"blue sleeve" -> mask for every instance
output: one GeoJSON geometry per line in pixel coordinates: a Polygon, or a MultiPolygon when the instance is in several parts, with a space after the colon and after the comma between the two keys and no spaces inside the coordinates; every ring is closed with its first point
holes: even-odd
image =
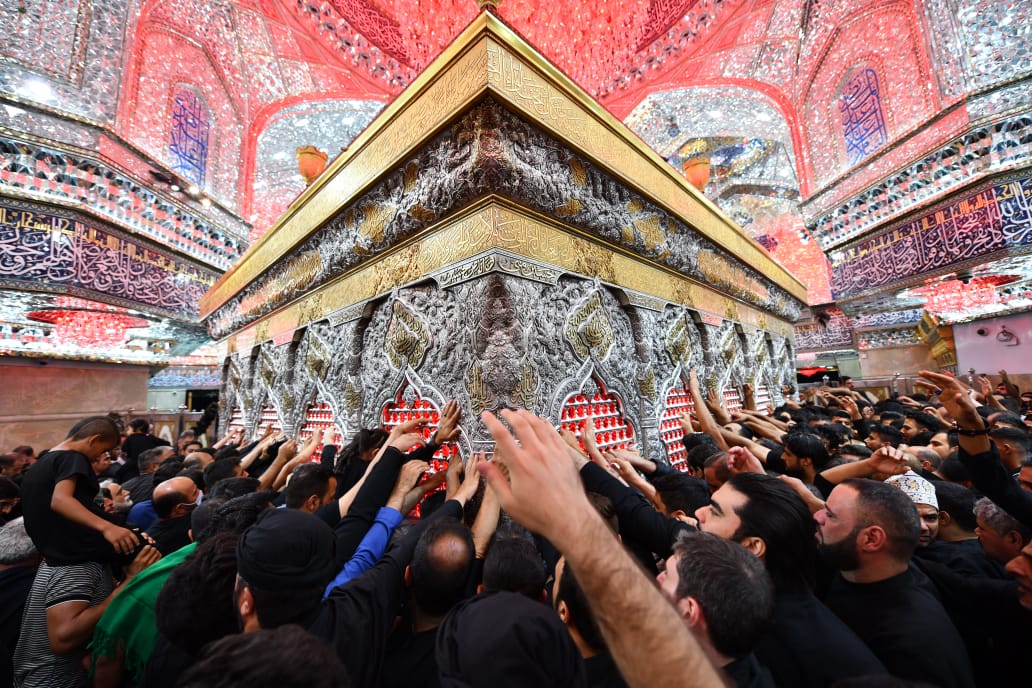
{"type": "Polygon", "coordinates": [[[333,581],[328,585],[324,593],[323,599],[329,596],[333,589],[343,585],[355,578],[371,567],[379,560],[386,548],[390,536],[394,529],[403,519],[403,515],[397,510],[387,507],[381,507],[378,512],[373,523],[359,545],[354,554],[345,564],[343,568],[333,581]]]}

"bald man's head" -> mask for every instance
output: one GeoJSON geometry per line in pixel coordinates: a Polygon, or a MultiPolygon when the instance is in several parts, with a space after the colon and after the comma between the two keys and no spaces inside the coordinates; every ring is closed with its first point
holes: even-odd
{"type": "Polygon", "coordinates": [[[214,462],[214,456],[206,452],[196,451],[187,455],[184,460],[184,468],[198,467],[203,470],[205,467],[214,462]]]}
{"type": "Polygon", "coordinates": [[[155,488],[153,494],[153,507],[158,517],[163,520],[188,515],[196,504],[201,493],[196,484],[190,477],[177,476],[158,484],[155,488]]]}

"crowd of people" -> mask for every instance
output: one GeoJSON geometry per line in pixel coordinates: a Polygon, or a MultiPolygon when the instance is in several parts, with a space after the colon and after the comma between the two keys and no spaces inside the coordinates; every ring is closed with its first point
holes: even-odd
{"type": "Polygon", "coordinates": [[[951,375],[922,371],[923,392],[881,400],[846,385],[812,389],[776,408],[758,409],[746,384],[743,409],[728,412],[716,390],[704,390],[693,370],[688,383],[695,411],[680,415],[689,464],[683,472],[631,448],[601,452],[589,417],[577,437],[522,409],[481,416],[495,441],[493,451],[451,460],[445,472],[430,472],[430,457],[461,433],[459,404],[447,403],[428,441],[418,417],[391,430],[365,429],[340,448],[329,431],[300,443],[268,429],[251,439],[236,427],[211,444],[189,431],[171,445],[152,436],[146,419],[133,420],[128,435],[113,416],[86,417],[44,453],[20,446],[0,460],[0,679],[25,688],[142,687],[660,686],[1027,686],[1021,656],[1032,640],[1032,474],[1026,418],[1032,395],[1020,393],[1003,372],[998,389],[983,377],[974,388],[951,375]]]}

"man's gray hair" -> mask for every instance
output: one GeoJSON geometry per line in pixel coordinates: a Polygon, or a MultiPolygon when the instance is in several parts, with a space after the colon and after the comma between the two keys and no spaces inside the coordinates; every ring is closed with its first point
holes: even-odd
{"type": "MultiPolygon", "coordinates": [[[[933,471],[938,470],[943,462],[943,458],[933,450],[923,447],[914,450],[917,459],[921,462],[927,461],[932,467],[933,471]]],[[[923,469],[923,465],[918,467],[923,469]]]]}
{"type": "Polygon", "coordinates": [[[137,459],[140,473],[143,474],[151,471],[151,469],[161,462],[161,457],[172,448],[166,445],[162,445],[144,451],[139,454],[137,459]]]}
{"type": "Polygon", "coordinates": [[[1032,537],[1032,530],[1006,512],[988,498],[984,497],[977,501],[974,507],[974,514],[984,520],[986,524],[1001,536],[1005,535],[1009,532],[1016,531],[1021,535],[1023,542],[1028,542],[1032,537]]]}
{"type": "Polygon", "coordinates": [[[29,560],[38,555],[37,550],[25,529],[23,519],[19,517],[5,524],[0,530],[0,565],[16,565],[29,560]]]}

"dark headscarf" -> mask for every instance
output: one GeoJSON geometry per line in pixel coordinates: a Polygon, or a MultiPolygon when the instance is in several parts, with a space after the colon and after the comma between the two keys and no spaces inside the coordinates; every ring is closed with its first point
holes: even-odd
{"type": "Polygon", "coordinates": [[[335,576],[335,539],[330,527],[315,516],[295,509],[269,509],[262,513],[254,524],[243,533],[237,547],[238,574],[254,588],[270,592],[324,587],[335,576]]]}
{"type": "Polygon", "coordinates": [[[587,686],[587,673],[580,655],[567,630],[551,608],[517,593],[496,592],[482,594],[464,601],[452,609],[442,622],[437,632],[436,655],[441,688],[550,688],[578,688],[587,686]]]}

